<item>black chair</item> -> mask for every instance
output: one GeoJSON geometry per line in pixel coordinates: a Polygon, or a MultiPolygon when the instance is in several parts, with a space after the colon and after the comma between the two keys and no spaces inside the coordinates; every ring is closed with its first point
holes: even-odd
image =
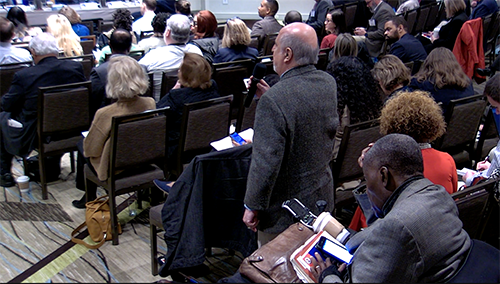
{"type": "Polygon", "coordinates": [[[109,168],[108,172],[109,178],[105,181],[99,180],[96,174],[86,164],[84,168],[85,178],[85,187],[87,191],[87,183],[91,182],[103,187],[107,192],[109,196],[109,203],[111,219],[111,225],[113,237],[113,245],[119,245],[118,234],[118,222],[116,196],[144,189],[154,188],[153,179],[165,179],[166,129],[167,119],[166,112],[168,108],[163,108],[135,114],[115,117],[112,118],[111,134],[109,139],[110,147],[109,168]]]}
{"type": "Polygon", "coordinates": [[[318,55],[318,61],[316,65],[315,65],[318,70],[321,70],[326,71],[327,66],[329,62],[328,57],[331,50],[330,48],[326,48],[324,49],[320,49],[320,51],[318,55]]]}
{"type": "Polygon", "coordinates": [[[178,71],[176,70],[172,70],[170,71],[166,71],[162,72],[161,90],[160,93],[160,99],[164,97],[175,85],[178,79],[178,71]]]}
{"type": "Polygon", "coordinates": [[[268,34],[264,37],[262,45],[262,55],[272,55],[272,49],[276,40],[278,33],[274,33],[272,34],[268,34]]]}
{"type": "Polygon", "coordinates": [[[46,158],[50,156],[54,156],[69,152],[71,157],[71,172],[75,172],[74,157],[73,152],[77,150],[77,144],[82,138],[81,132],[89,129],[91,122],[89,107],[91,88],[91,81],[69,84],[47,87],[40,87],[39,90],[37,115],[38,115],[37,125],[38,139],[39,164],[40,180],[42,191],[42,199],[48,199],[46,172],[46,158]]]}
{"type": "Polygon", "coordinates": [[[242,104],[239,109],[238,116],[235,127],[235,131],[240,132],[248,128],[253,128],[255,118],[255,114],[258,101],[254,98],[252,102],[248,108],[246,107],[242,104]]]}
{"type": "Polygon", "coordinates": [[[27,61],[29,62],[24,62],[5,64],[1,64],[0,67],[0,96],[2,96],[8,92],[9,90],[15,73],[25,68],[29,67],[33,65],[33,61],[27,61]]]}
{"type": "Polygon", "coordinates": [[[469,97],[450,101],[445,114],[446,130],[445,134],[433,142],[433,148],[442,151],[447,152],[454,158],[458,168],[463,166],[471,168],[472,164],[472,159],[474,155],[474,147],[478,129],[481,121],[482,116],[485,110],[487,103],[484,95],[476,95],[469,97]]]}
{"type": "MultiPolygon", "coordinates": [[[[369,121],[345,126],[337,157],[331,162],[331,166],[334,180],[334,187],[335,189],[345,182],[363,178],[363,172],[361,166],[359,168],[358,159],[363,149],[367,147],[369,143],[375,142],[377,140],[382,136],[379,131],[379,119],[369,121]]],[[[334,190],[335,200],[335,215],[339,216],[342,210],[340,209],[344,206],[355,202],[352,190],[338,191],[334,190]]]]}
{"type": "Polygon", "coordinates": [[[94,56],[92,53],[84,55],[69,57],[58,57],[58,59],[63,60],[72,60],[80,62],[82,65],[85,77],[90,80],[90,74],[95,65],[95,61],[94,56]]]}
{"type": "Polygon", "coordinates": [[[426,32],[432,30],[433,30],[436,25],[436,19],[438,15],[439,11],[439,6],[437,2],[435,3],[430,4],[430,8],[428,16],[426,21],[424,27],[423,31],[426,32]]]}
{"type": "Polygon", "coordinates": [[[418,11],[419,11],[417,20],[415,24],[414,33],[415,34],[422,33],[420,32],[425,32],[424,28],[428,18],[430,11],[430,5],[425,5],[427,6],[421,6],[418,11]]]}
{"type": "MultiPolygon", "coordinates": [[[[137,60],[138,62],[144,55],[144,50],[132,50],[134,51],[130,51],[128,55],[133,58],[137,60]]],[[[107,53],[106,55],[105,53],[105,61],[108,61],[112,54],[111,53],[107,53]]]]}
{"type": "Polygon", "coordinates": [[[357,7],[357,3],[355,2],[352,3],[345,6],[345,13],[346,27],[347,31],[351,32],[355,27],[354,28],[354,23],[357,7]]]}
{"type": "Polygon", "coordinates": [[[499,138],[497,127],[493,114],[495,110],[488,107],[486,116],[482,125],[482,129],[478,132],[480,132],[475,148],[473,159],[476,165],[479,161],[485,160],[483,159],[489,154],[490,150],[496,146],[498,142],[499,138]]]}
{"type": "Polygon", "coordinates": [[[496,12],[498,13],[494,13],[491,17],[491,22],[487,29],[483,29],[484,33],[485,43],[484,45],[485,57],[489,56],[490,64],[494,61],[496,57],[495,52],[496,47],[498,44],[498,39],[500,31],[500,12],[496,12]]]}
{"type": "Polygon", "coordinates": [[[418,9],[420,8],[417,8],[406,12],[404,16],[404,17],[408,24],[408,33],[412,35],[416,35],[414,33],[414,29],[418,14],[418,9]]]}
{"type": "Polygon", "coordinates": [[[89,54],[93,54],[93,49],[95,48],[96,44],[96,36],[92,34],[88,36],[81,36],[80,39],[80,43],[83,49],[83,51],[85,55],[89,54]]]}
{"type": "Polygon", "coordinates": [[[172,160],[168,162],[170,175],[178,178],[184,169],[184,165],[189,163],[194,156],[210,152],[212,148],[209,143],[223,138],[229,134],[231,102],[234,96],[230,95],[224,97],[186,104],[183,110],[179,141],[176,152],[172,160]]]}

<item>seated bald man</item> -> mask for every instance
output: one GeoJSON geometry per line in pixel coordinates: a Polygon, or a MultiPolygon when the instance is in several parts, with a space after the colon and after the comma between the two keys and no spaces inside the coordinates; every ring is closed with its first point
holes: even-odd
{"type": "MultiPolygon", "coordinates": [[[[406,283],[413,282],[446,282],[455,276],[466,260],[472,240],[462,227],[455,202],[442,186],[434,184],[423,176],[423,159],[419,145],[412,137],[402,134],[390,134],[381,138],[368,150],[363,151],[364,155],[360,158],[366,182],[366,191],[374,212],[379,219],[362,231],[350,237],[345,245],[353,256],[348,268],[347,278],[341,279],[341,274],[332,266],[321,273],[320,281],[329,283],[342,281],[379,283],[390,282],[406,283]]],[[[315,272],[325,269],[325,263],[320,260],[315,272]]],[[[320,259],[319,254],[315,258],[320,259]]]]}

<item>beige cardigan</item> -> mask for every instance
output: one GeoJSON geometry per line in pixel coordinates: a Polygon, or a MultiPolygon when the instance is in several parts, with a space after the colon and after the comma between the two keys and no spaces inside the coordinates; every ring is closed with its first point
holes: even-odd
{"type": "Polygon", "coordinates": [[[110,105],[99,109],[96,113],[88,134],[83,143],[84,152],[84,156],[90,158],[91,163],[97,173],[99,179],[105,181],[108,177],[110,149],[110,136],[112,120],[112,117],[138,113],[156,108],[154,99],[147,97],[139,97],[138,96],[128,99],[121,99],[110,105]]]}

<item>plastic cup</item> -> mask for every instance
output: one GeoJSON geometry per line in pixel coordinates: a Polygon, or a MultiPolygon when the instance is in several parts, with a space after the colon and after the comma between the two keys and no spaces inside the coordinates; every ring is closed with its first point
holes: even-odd
{"type": "Polygon", "coordinates": [[[30,180],[28,176],[21,176],[17,178],[17,182],[20,190],[20,192],[25,193],[30,191],[29,179],[30,180]]]}

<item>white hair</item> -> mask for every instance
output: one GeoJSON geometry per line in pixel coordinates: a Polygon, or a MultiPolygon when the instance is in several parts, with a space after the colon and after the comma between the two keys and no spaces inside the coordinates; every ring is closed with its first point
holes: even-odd
{"type": "Polygon", "coordinates": [[[41,56],[41,55],[54,54],[58,55],[59,54],[59,50],[57,42],[54,36],[49,33],[45,32],[38,35],[31,39],[29,44],[29,48],[33,50],[35,54],[41,56]]]}
{"type": "Polygon", "coordinates": [[[175,42],[182,43],[186,43],[189,39],[191,23],[188,17],[184,15],[180,14],[174,14],[167,19],[166,24],[166,29],[171,31],[171,37],[175,42]]]}

